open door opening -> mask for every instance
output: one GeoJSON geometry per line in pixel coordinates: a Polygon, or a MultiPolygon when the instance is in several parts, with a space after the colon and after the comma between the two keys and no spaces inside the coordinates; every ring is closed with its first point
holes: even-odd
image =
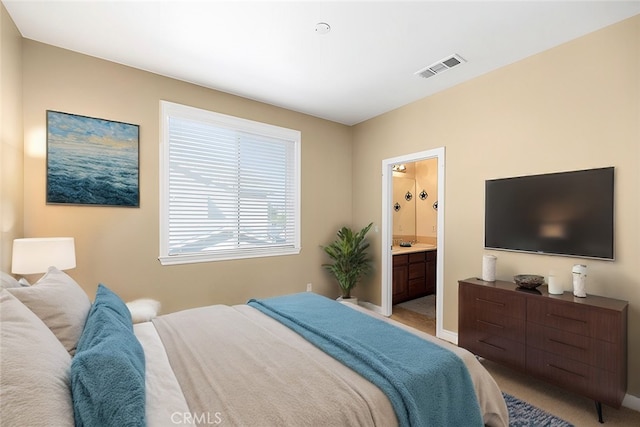
{"type": "MultiPolygon", "coordinates": [[[[419,252],[427,248],[429,254],[435,245],[435,252],[431,258],[425,258],[426,262],[432,261],[435,266],[435,300],[436,336],[441,337],[443,333],[442,324],[443,299],[444,233],[444,205],[445,151],[443,147],[387,159],[382,161],[382,271],[382,313],[387,316],[392,315],[394,298],[393,291],[393,254],[401,255],[403,251],[408,253],[419,252]],[[416,210],[417,220],[422,216],[435,214],[435,232],[426,237],[424,231],[418,233],[415,239],[410,238],[411,232],[397,224],[394,231],[394,213],[398,214],[402,208],[406,208],[406,217],[411,215],[410,206],[411,200],[420,201],[423,210],[416,210]],[[402,180],[403,175],[398,175],[398,170],[406,170],[414,165],[424,164],[429,159],[431,164],[437,164],[437,171],[430,179],[437,179],[437,189],[436,194],[425,194],[424,184],[418,184],[413,191],[409,188],[412,181],[406,179],[402,180]],[[394,168],[396,172],[396,181],[407,186],[406,194],[402,188],[403,195],[394,194],[394,168]],[[400,243],[406,244],[411,243],[414,247],[407,249],[400,247],[400,243]],[[402,204],[393,199],[406,196],[402,204]],[[434,211],[430,213],[423,209],[428,205],[434,211]]],[[[403,260],[408,257],[397,257],[396,263],[403,260]]],[[[402,218],[397,214],[395,219],[402,218]]],[[[412,259],[420,258],[413,255],[412,259]]]]}

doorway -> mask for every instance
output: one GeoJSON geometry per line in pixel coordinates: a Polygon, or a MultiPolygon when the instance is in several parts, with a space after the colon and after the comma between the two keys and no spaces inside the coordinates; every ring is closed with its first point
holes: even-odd
{"type": "Polygon", "coordinates": [[[391,316],[393,309],[393,255],[392,251],[393,239],[393,214],[394,210],[393,191],[393,165],[412,163],[430,159],[437,159],[437,194],[432,197],[434,208],[437,212],[436,243],[437,256],[436,261],[436,336],[441,337],[443,333],[442,324],[443,298],[443,282],[444,224],[445,148],[441,147],[434,149],[382,160],[382,258],[382,293],[381,297],[382,303],[382,313],[387,316],[391,316]]]}

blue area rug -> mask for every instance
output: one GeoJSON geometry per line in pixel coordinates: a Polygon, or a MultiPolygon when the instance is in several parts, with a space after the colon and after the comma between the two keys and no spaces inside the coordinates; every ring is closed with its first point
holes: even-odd
{"type": "Polygon", "coordinates": [[[503,395],[507,405],[509,413],[509,427],[573,427],[573,425],[557,417],[542,410],[515,397],[503,392],[503,395]]]}

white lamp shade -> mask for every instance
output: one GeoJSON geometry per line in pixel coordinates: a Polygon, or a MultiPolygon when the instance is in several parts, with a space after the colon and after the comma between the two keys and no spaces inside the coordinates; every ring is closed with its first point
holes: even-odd
{"type": "Polygon", "coordinates": [[[75,249],[74,238],[70,237],[55,237],[53,238],[29,238],[15,239],[13,243],[12,266],[12,273],[17,274],[33,274],[46,272],[51,265],[61,270],[71,269],[76,267],[75,249]]]}

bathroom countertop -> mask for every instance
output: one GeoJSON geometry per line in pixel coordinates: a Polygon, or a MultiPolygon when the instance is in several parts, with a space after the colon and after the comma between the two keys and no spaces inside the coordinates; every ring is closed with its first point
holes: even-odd
{"type": "Polygon", "coordinates": [[[423,243],[416,243],[410,247],[392,246],[392,255],[396,255],[403,254],[418,252],[436,250],[437,249],[436,245],[423,243]]]}

